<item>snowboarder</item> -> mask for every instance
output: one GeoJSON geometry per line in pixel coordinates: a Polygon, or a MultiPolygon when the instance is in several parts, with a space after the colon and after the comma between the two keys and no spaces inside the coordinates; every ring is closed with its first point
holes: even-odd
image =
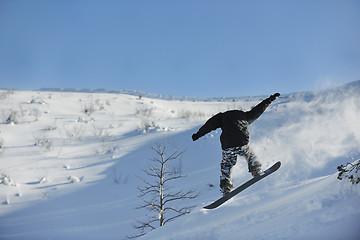
{"type": "Polygon", "coordinates": [[[197,140],[208,133],[220,127],[222,131],[220,138],[222,150],[221,172],[220,181],[220,188],[224,195],[231,191],[234,188],[230,176],[232,167],[236,164],[238,155],[245,157],[247,161],[249,172],[254,176],[258,175],[261,171],[261,164],[252,150],[248,147],[249,139],[249,135],[248,126],[257,119],[276,98],[280,96],[280,93],[276,93],[264,100],[249,111],[233,110],[218,113],[212,117],[200,128],[198,132],[192,135],[193,142],[197,140]]]}

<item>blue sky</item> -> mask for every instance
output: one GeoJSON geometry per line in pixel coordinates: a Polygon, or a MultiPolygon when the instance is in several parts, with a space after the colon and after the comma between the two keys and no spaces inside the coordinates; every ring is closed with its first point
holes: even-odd
{"type": "Polygon", "coordinates": [[[30,1],[10,0],[0,0],[0,87],[29,90],[45,87],[78,88],[134,89],[145,92],[181,96],[203,97],[240,96],[268,94],[275,92],[287,93],[306,90],[312,90],[335,86],[360,79],[360,1],[356,0],[263,0],[225,0],[120,0],[116,1],[102,0],[34,0],[30,1]]]}

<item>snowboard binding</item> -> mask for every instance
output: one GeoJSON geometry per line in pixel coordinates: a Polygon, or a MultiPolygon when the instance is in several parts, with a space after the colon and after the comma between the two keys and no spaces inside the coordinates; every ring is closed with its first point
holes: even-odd
{"type": "Polygon", "coordinates": [[[228,193],[232,191],[234,188],[234,187],[230,179],[224,178],[226,179],[221,179],[220,182],[220,186],[221,192],[223,193],[223,197],[224,196],[228,193]]]}

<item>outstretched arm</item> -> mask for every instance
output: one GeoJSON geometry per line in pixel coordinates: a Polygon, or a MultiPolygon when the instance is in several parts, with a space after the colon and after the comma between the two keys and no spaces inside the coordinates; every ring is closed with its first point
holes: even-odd
{"type": "Polygon", "coordinates": [[[193,142],[199,139],[201,137],[205,135],[213,130],[214,130],[220,127],[221,125],[221,114],[223,113],[219,113],[209,119],[199,130],[198,132],[192,135],[193,142]]]}
{"type": "Polygon", "coordinates": [[[247,116],[247,120],[249,124],[250,124],[258,118],[266,109],[271,103],[273,101],[278,97],[281,95],[279,93],[275,93],[268,98],[264,100],[256,106],[250,110],[251,111],[246,112],[247,116]]]}

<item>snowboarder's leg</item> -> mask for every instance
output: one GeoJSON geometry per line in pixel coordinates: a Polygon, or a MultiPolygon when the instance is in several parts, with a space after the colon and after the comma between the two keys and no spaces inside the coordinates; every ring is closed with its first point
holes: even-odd
{"type": "Polygon", "coordinates": [[[233,148],[229,148],[225,150],[224,149],[222,153],[221,170],[220,183],[220,187],[224,195],[225,194],[229,192],[233,189],[233,185],[231,181],[231,171],[232,167],[236,164],[237,160],[238,150],[240,150],[235,147],[233,148]]]}
{"type": "Polygon", "coordinates": [[[261,164],[257,159],[256,155],[255,154],[250,148],[248,145],[244,145],[243,147],[242,145],[240,152],[239,150],[239,155],[242,156],[244,156],[247,161],[248,165],[248,169],[250,173],[254,176],[258,175],[261,171],[261,164]]]}
{"type": "Polygon", "coordinates": [[[222,153],[221,172],[221,179],[226,179],[226,178],[230,179],[231,171],[232,168],[235,164],[236,166],[238,151],[237,147],[233,147],[225,150],[224,149],[222,153]]]}

